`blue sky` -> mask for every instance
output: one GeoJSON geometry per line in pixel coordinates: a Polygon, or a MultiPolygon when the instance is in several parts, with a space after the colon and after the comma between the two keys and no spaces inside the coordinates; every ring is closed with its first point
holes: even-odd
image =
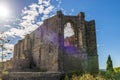
{"type": "MultiPolygon", "coordinates": [[[[67,0],[0,0],[0,3],[6,3],[8,7],[9,5],[9,9],[11,12],[10,17],[3,20],[0,19],[0,31],[4,31],[7,36],[6,39],[10,39],[11,41],[7,46],[8,49],[13,48],[14,45],[17,41],[18,40],[24,37],[25,34],[29,33],[38,27],[38,25],[42,24],[42,20],[43,20],[50,17],[50,16],[55,15],[56,11],[58,10],[62,10],[64,14],[69,15],[76,15],[80,12],[85,12],[86,18],[86,20],[90,20],[95,19],[96,23],[97,44],[98,47],[99,63],[100,68],[102,69],[106,67],[106,61],[109,54],[110,54],[113,61],[113,64],[116,68],[116,66],[120,66],[120,47],[119,49],[120,41],[120,36],[119,38],[120,33],[120,29],[119,25],[120,21],[120,15],[119,17],[120,11],[120,1],[118,0],[115,1],[111,0],[71,0],[73,1],[67,0]],[[37,12],[33,9],[35,9],[40,12],[37,12]],[[27,27],[27,26],[31,26],[31,27],[27,27]],[[32,17],[29,16],[32,15],[32,17]],[[40,10],[38,9],[41,8],[40,10]],[[32,29],[30,28],[32,27],[32,29]],[[29,24],[26,24],[27,23],[29,24]]],[[[9,57],[6,58],[8,58],[12,57],[10,54],[9,57]]],[[[8,50],[8,52],[12,52],[13,50],[12,51],[8,50]]]]}

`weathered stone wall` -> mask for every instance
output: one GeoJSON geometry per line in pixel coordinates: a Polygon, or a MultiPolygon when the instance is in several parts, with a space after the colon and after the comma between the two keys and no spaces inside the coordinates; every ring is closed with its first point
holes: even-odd
{"type": "Polygon", "coordinates": [[[87,49],[88,59],[88,67],[89,65],[88,70],[88,71],[92,73],[97,73],[99,68],[98,61],[97,47],[96,38],[96,33],[95,26],[95,22],[96,21],[92,20],[88,22],[86,22],[86,44],[87,48],[85,49],[87,49]]]}
{"type": "Polygon", "coordinates": [[[89,21],[88,23],[85,19],[85,16],[83,12],[79,13],[78,16],[67,16],[63,14],[61,13],[63,12],[59,12],[57,13],[59,24],[59,50],[60,48],[59,53],[59,60],[60,68],[64,71],[70,71],[74,70],[73,71],[78,69],[79,70],[80,68],[75,68],[80,65],[81,69],[82,70],[97,72],[98,70],[98,59],[96,43],[95,26],[95,22],[93,21],[89,21]],[[68,55],[69,56],[65,56],[66,51],[66,47],[64,45],[64,30],[65,26],[64,25],[68,22],[70,22],[72,25],[73,30],[75,34],[74,35],[74,43],[73,48],[68,49],[70,50],[74,48],[76,48],[79,50],[74,51],[72,54],[74,55],[69,55],[70,54],[72,53],[69,51],[68,52],[67,51],[68,55]],[[74,53],[77,56],[75,60],[74,53]],[[69,63],[71,63],[71,68],[69,67],[70,65],[69,63]],[[80,60],[80,58],[82,58],[83,56],[83,59],[80,60]],[[92,63],[95,63],[93,66],[92,63]],[[78,63],[78,64],[73,64],[76,63],[78,63]],[[78,61],[79,62],[81,63],[79,64],[78,61]],[[74,62],[72,63],[70,62],[74,62]]]}
{"type": "MultiPolygon", "coordinates": [[[[96,72],[98,69],[98,59],[96,43],[95,26],[95,22],[93,21],[87,21],[85,20],[85,16],[83,12],[80,13],[76,16],[67,16],[61,13],[63,12],[59,11],[58,10],[57,15],[56,15],[48,19],[46,19],[42,25],[30,34],[25,37],[25,39],[19,41],[15,46],[15,53],[14,60],[17,60],[13,63],[17,66],[16,62],[19,61],[20,61],[22,68],[27,67],[29,68],[31,63],[32,63],[36,64],[33,66],[42,70],[51,71],[63,71],[67,72],[76,70],[93,71],[95,70],[96,72]],[[73,45],[68,46],[64,46],[64,40],[65,42],[64,36],[64,32],[65,24],[68,23],[69,21],[72,25],[72,28],[75,34],[73,35],[72,42],[74,42],[73,45]],[[28,61],[30,62],[26,65],[22,64],[22,60],[28,61]],[[71,49],[74,49],[72,53],[71,49]],[[91,65],[94,63],[95,63],[95,65],[91,65]]],[[[70,36],[68,39],[69,42],[70,38],[70,36]]],[[[19,68],[19,65],[18,66],[19,68]]]]}
{"type": "Polygon", "coordinates": [[[14,60],[13,66],[14,65],[13,67],[13,71],[16,71],[14,72],[19,71],[24,71],[30,68],[30,61],[29,60],[21,59],[17,60],[17,58],[15,62],[14,60]]]}
{"type": "MultiPolygon", "coordinates": [[[[60,12],[57,13],[59,24],[60,26],[59,27],[60,31],[59,29],[59,65],[60,71],[68,72],[75,71],[79,71],[77,70],[81,71],[86,70],[85,66],[87,66],[87,61],[86,63],[87,59],[87,54],[84,52],[83,51],[82,47],[86,44],[83,44],[83,42],[87,42],[83,39],[83,41],[80,37],[79,39],[79,28],[83,26],[81,25],[86,25],[83,23],[79,24],[81,21],[78,16],[68,16],[64,15],[60,12]],[[64,40],[65,42],[64,36],[64,32],[65,24],[68,23],[69,21],[72,25],[72,26],[74,33],[73,37],[74,37],[72,41],[74,41],[74,45],[66,46],[68,47],[64,46],[64,40]],[[84,45],[79,45],[79,44],[81,40],[81,44],[82,44],[84,45]]],[[[85,30],[83,29],[81,30],[83,31],[81,34],[82,38],[84,36],[83,33],[85,30]]],[[[69,36],[68,40],[71,40],[69,36]]]]}
{"type": "Polygon", "coordinates": [[[63,54],[63,71],[67,72],[71,72],[76,71],[85,72],[87,68],[86,65],[87,67],[87,61],[86,63],[87,59],[87,55],[85,54],[63,54]]]}
{"type": "Polygon", "coordinates": [[[32,62],[31,59],[32,61],[31,56],[32,56],[31,53],[31,41],[29,37],[29,35],[28,35],[24,38],[26,39],[20,40],[19,41],[15,46],[14,51],[15,51],[12,63],[13,65],[13,71],[22,71],[28,68],[30,68],[30,63],[32,62]]]}
{"type": "Polygon", "coordinates": [[[88,68],[87,66],[88,73],[89,72],[93,74],[99,73],[98,72],[99,68],[98,61],[98,56],[94,55],[92,56],[88,56],[88,62],[87,60],[88,64],[88,68]]]}
{"type": "Polygon", "coordinates": [[[39,69],[44,69],[48,71],[58,71],[58,34],[53,30],[51,29],[53,29],[58,25],[55,25],[56,17],[53,18],[45,20],[43,25],[42,25],[37,29],[30,34],[30,37],[32,41],[32,52],[33,60],[36,65],[36,67],[41,68],[39,69]]]}
{"type": "Polygon", "coordinates": [[[43,73],[39,72],[11,72],[7,75],[2,77],[4,78],[1,80],[60,80],[61,73],[59,72],[41,72],[43,73]]]}
{"type": "Polygon", "coordinates": [[[86,22],[85,20],[85,16],[83,12],[81,12],[78,14],[78,18],[77,25],[78,23],[77,27],[78,25],[78,30],[79,44],[80,50],[82,50],[82,51],[87,53],[86,48],[87,50],[86,43],[86,30],[85,26],[86,22]]]}
{"type": "Polygon", "coordinates": [[[96,36],[95,25],[95,21],[93,20],[85,23],[87,24],[86,27],[86,41],[87,45],[86,43],[87,47],[87,51],[88,55],[97,55],[97,49],[96,45],[97,47],[96,42],[96,36]]]}

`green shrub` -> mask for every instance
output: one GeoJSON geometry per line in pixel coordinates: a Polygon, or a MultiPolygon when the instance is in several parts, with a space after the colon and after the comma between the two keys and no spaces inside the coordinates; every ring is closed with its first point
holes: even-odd
{"type": "Polygon", "coordinates": [[[80,76],[78,80],[95,80],[95,78],[91,75],[87,73],[85,75],[84,73],[81,77],[80,76]]]}
{"type": "Polygon", "coordinates": [[[74,75],[78,76],[83,74],[82,73],[81,71],[73,71],[71,72],[66,73],[68,74],[64,74],[61,76],[61,80],[66,80],[67,78],[65,77],[68,77],[68,80],[70,80],[73,76],[74,75]]]}
{"type": "Polygon", "coordinates": [[[100,74],[99,73],[96,77],[96,80],[107,80],[100,74]]]}
{"type": "Polygon", "coordinates": [[[84,73],[86,74],[81,75],[83,76],[79,75],[72,75],[72,77],[71,78],[67,76],[66,75],[64,80],[107,80],[101,75],[100,74],[95,77],[92,75],[88,73],[84,73]]]}
{"type": "Polygon", "coordinates": [[[64,80],[69,80],[69,77],[66,75],[64,80]]]}
{"type": "Polygon", "coordinates": [[[115,67],[114,70],[115,74],[116,73],[120,72],[120,67],[115,67]]]}
{"type": "Polygon", "coordinates": [[[79,80],[79,76],[75,75],[72,75],[72,76],[71,80],[79,80]]]}

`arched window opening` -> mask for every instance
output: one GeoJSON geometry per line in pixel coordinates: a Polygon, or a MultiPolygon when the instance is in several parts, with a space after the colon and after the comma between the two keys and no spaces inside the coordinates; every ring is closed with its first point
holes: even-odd
{"type": "Polygon", "coordinates": [[[69,22],[65,24],[64,33],[64,46],[74,46],[75,41],[75,37],[74,34],[75,34],[71,23],[69,22]]]}

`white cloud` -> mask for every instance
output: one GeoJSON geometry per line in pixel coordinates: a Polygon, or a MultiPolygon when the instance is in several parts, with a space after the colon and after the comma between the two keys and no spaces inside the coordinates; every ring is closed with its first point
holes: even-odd
{"type": "Polygon", "coordinates": [[[38,4],[42,4],[43,0],[38,0],[38,4]]]}
{"type": "Polygon", "coordinates": [[[42,14],[44,10],[44,6],[40,5],[39,6],[38,8],[39,14],[42,14]]]}
{"type": "Polygon", "coordinates": [[[20,24],[19,25],[24,28],[25,32],[25,34],[27,34],[32,31],[36,29],[38,27],[39,27],[43,20],[51,16],[50,13],[54,11],[55,7],[55,6],[51,4],[51,0],[38,0],[38,3],[34,3],[30,5],[29,6],[24,8],[24,10],[22,10],[22,16],[23,14],[22,19],[22,20],[20,24]],[[36,18],[40,17],[39,18],[39,19],[36,18]]]}
{"type": "Polygon", "coordinates": [[[6,52],[12,52],[14,47],[14,44],[5,44],[4,47],[7,48],[6,52]]]}
{"type": "Polygon", "coordinates": [[[28,21],[32,20],[35,20],[35,17],[38,16],[38,11],[36,10],[34,10],[34,8],[30,10],[24,10],[23,14],[27,16],[23,16],[22,19],[25,20],[30,20],[28,21]]]}
{"type": "MultiPolygon", "coordinates": [[[[43,0],[42,2],[43,6],[47,6],[51,5],[50,2],[52,0],[43,0]]],[[[39,1],[40,1],[41,0],[39,0],[39,1]]]]}
{"type": "MultiPolygon", "coordinates": [[[[10,39],[12,41],[9,43],[5,44],[5,47],[8,49],[3,53],[7,53],[9,52],[13,53],[13,48],[14,44],[20,39],[24,38],[25,35],[28,34],[33,31],[40,26],[43,22],[43,20],[44,20],[49,17],[55,15],[56,11],[61,9],[62,10],[61,6],[60,8],[62,2],[60,1],[62,0],[55,0],[56,2],[56,4],[52,4],[51,2],[53,1],[50,0],[38,0],[38,3],[32,3],[32,4],[25,7],[24,8],[22,11],[21,16],[22,16],[21,19],[16,19],[18,18],[12,20],[13,25],[12,26],[10,25],[3,25],[7,28],[8,28],[7,32],[5,29],[4,32],[5,30],[4,34],[8,36],[7,37],[6,39],[10,39]],[[16,20],[17,22],[17,23],[15,22],[16,20]],[[10,50],[11,48],[12,50],[10,50]]],[[[63,11],[64,12],[65,12],[64,8],[63,11]]],[[[71,10],[74,11],[74,9],[71,10]]]]}
{"type": "Polygon", "coordinates": [[[48,18],[48,15],[43,15],[43,17],[41,17],[41,20],[44,20],[48,18]]]}
{"type": "Polygon", "coordinates": [[[34,3],[31,5],[29,5],[30,10],[37,10],[35,9],[39,7],[39,5],[35,3],[34,3]]]}
{"type": "Polygon", "coordinates": [[[53,6],[48,6],[44,11],[43,13],[45,14],[49,14],[54,8],[53,6]]]}

